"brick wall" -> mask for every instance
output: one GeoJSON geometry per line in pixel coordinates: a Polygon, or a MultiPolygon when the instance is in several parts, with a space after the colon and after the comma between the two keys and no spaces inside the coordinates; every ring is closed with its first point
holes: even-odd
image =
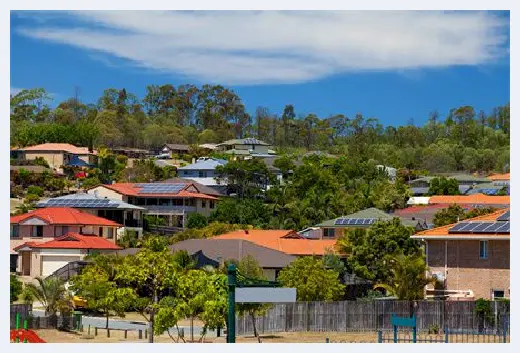
{"type": "MultiPolygon", "coordinates": [[[[484,298],[491,299],[492,290],[504,290],[505,297],[509,297],[510,279],[510,244],[509,240],[492,240],[488,241],[488,259],[479,259],[479,252],[480,242],[477,240],[448,240],[447,259],[446,289],[451,290],[472,290],[476,298],[484,298]]],[[[439,271],[444,272],[445,268],[445,240],[430,240],[428,243],[428,265],[431,271],[435,272],[439,271]]]]}

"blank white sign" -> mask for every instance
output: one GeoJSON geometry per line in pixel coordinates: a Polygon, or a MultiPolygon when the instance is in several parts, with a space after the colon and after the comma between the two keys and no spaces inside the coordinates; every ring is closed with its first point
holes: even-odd
{"type": "Polygon", "coordinates": [[[236,288],[235,293],[235,302],[240,303],[271,303],[296,302],[296,288],[279,288],[257,287],[251,287],[247,288],[236,288]]]}

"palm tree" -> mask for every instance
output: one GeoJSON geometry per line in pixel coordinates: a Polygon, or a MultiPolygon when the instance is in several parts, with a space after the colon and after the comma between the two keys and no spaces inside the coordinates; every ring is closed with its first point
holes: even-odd
{"type": "MultiPolygon", "coordinates": [[[[424,298],[424,290],[425,286],[435,282],[435,279],[427,275],[428,269],[424,260],[423,256],[406,255],[400,253],[388,258],[388,262],[390,269],[391,276],[387,279],[385,283],[379,283],[374,286],[374,289],[381,288],[385,290],[390,294],[397,297],[400,300],[416,301],[424,298]]],[[[413,307],[411,307],[411,314],[413,314],[413,307]]]]}
{"type": "Polygon", "coordinates": [[[27,292],[31,295],[33,299],[38,301],[45,307],[45,314],[50,316],[55,320],[57,312],[63,307],[67,295],[63,280],[55,277],[45,278],[45,279],[38,277],[37,280],[38,284],[30,283],[26,285],[27,292]]]}

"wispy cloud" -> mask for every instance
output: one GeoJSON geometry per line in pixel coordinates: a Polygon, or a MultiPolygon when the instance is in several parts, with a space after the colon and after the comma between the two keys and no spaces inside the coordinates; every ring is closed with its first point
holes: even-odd
{"type": "Polygon", "coordinates": [[[489,12],[444,12],[422,11],[418,12],[378,11],[365,12],[343,11],[338,12],[270,11],[241,12],[143,11],[76,11],[60,14],[61,18],[67,20],[68,25],[59,24],[55,12],[43,22],[30,27],[17,28],[18,32],[29,37],[65,44],[126,59],[142,67],[205,81],[233,84],[293,83],[309,81],[340,73],[372,71],[400,71],[468,65],[473,66],[491,63],[507,55],[508,31],[508,20],[495,16],[489,12]]]}

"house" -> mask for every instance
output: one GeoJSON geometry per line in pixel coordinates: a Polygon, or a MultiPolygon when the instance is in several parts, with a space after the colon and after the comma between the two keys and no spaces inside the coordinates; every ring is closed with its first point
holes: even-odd
{"type": "MultiPolygon", "coordinates": [[[[376,208],[369,208],[352,214],[325,221],[312,227],[300,231],[299,234],[304,237],[310,239],[336,239],[342,236],[346,229],[361,228],[366,229],[379,220],[386,221],[392,220],[395,216],[387,213],[376,208]]],[[[426,226],[419,220],[409,220],[402,217],[401,222],[405,225],[422,229],[426,229],[426,226]]]]}
{"type": "Polygon", "coordinates": [[[460,205],[483,206],[489,207],[502,208],[509,207],[510,203],[510,196],[490,196],[482,194],[473,194],[471,195],[460,195],[454,196],[442,195],[434,196],[430,197],[429,201],[429,205],[442,204],[455,204],[460,205]]]}
{"type": "Polygon", "coordinates": [[[233,155],[240,157],[241,156],[269,157],[276,153],[272,150],[270,150],[271,145],[255,138],[247,138],[243,139],[234,139],[226,141],[216,146],[218,151],[233,155]]]}
{"type": "MultiPolygon", "coordinates": [[[[436,204],[430,205],[426,204],[428,205],[413,206],[402,209],[395,210],[393,214],[394,215],[407,220],[426,223],[429,226],[426,228],[431,228],[433,224],[433,220],[436,213],[444,209],[449,208],[450,204],[436,204]]],[[[460,205],[465,211],[469,211],[474,208],[469,205],[460,205]]]]}
{"type": "Polygon", "coordinates": [[[492,183],[485,183],[483,184],[479,184],[475,186],[471,189],[466,192],[466,195],[478,194],[479,193],[487,195],[508,195],[510,194],[509,185],[503,185],[492,183]]]}
{"type": "Polygon", "coordinates": [[[74,166],[80,163],[87,166],[97,164],[97,152],[86,147],[77,147],[73,145],[65,143],[46,143],[38,145],[31,146],[18,149],[20,158],[27,160],[33,160],[40,157],[47,161],[50,167],[59,171],[61,171],[63,167],[69,165],[74,166]]]}
{"type": "Polygon", "coordinates": [[[201,149],[207,150],[209,152],[215,151],[217,148],[217,144],[210,143],[206,143],[204,144],[200,144],[198,147],[201,149]]]}
{"type": "Polygon", "coordinates": [[[31,278],[40,277],[46,277],[52,274],[57,270],[65,266],[70,262],[81,261],[88,255],[95,252],[100,253],[109,253],[122,249],[111,241],[92,234],[81,234],[70,232],[55,239],[44,242],[26,242],[12,249],[21,254],[20,271],[23,276],[27,276],[31,278]]]}
{"type": "Polygon", "coordinates": [[[193,213],[199,213],[205,216],[209,216],[216,206],[218,198],[214,196],[205,194],[200,191],[194,183],[116,183],[109,185],[99,185],[89,189],[87,192],[111,199],[123,201],[132,205],[144,207],[147,211],[147,215],[154,216],[168,227],[184,228],[186,224],[188,214],[193,213]]]}
{"type": "Polygon", "coordinates": [[[389,180],[395,182],[397,175],[397,169],[395,168],[382,165],[376,165],[376,168],[387,173],[389,180]]]}
{"type": "MultiPolygon", "coordinates": [[[[31,260],[30,254],[24,254],[22,250],[15,251],[14,249],[28,242],[33,245],[47,242],[66,235],[70,233],[75,233],[81,235],[94,235],[106,239],[115,244],[117,230],[121,225],[113,221],[83,212],[73,208],[54,207],[52,208],[42,208],[31,211],[27,213],[10,217],[10,245],[11,263],[16,263],[16,269],[24,275],[29,275],[31,266],[30,264],[31,260]]],[[[59,259],[50,259],[50,261],[60,262],[59,259]]],[[[63,256],[61,253],[55,256],[63,256]]]]}
{"type": "Polygon", "coordinates": [[[488,177],[488,178],[492,183],[493,185],[498,186],[509,186],[510,184],[510,173],[505,173],[507,174],[494,174],[488,177]]]}
{"type": "Polygon", "coordinates": [[[196,182],[203,185],[218,189],[223,186],[225,190],[226,183],[216,178],[216,168],[219,166],[223,166],[227,164],[227,161],[222,159],[208,158],[204,158],[198,160],[194,163],[177,169],[178,174],[177,175],[181,178],[187,178],[196,182]]]}
{"type": "Polygon", "coordinates": [[[157,181],[156,184],[173,184],[178,183],[189,184],[193,184],[197,190],[201,193],[212,196],[219,197],[223,196],[224,195],[216,186],[210,187],[197,182],[192,179],[175,177],[174,178],[170,178],[165,180],[157,181]]]}
{"type": "Polygon", "coordinates": [[[146,208],[127,203],[121,200],[105,198],[95,193],[87,193],[81,192],[79,193],[53,198],[37,203],[37,208],[64,207],[68,207],[77,209],[85,213],[111,220],[123,226],[118,229],[117,237],[124,235],[125,231],[135,232],[140,239],[143,234],[143,218],[146,208]]]}
{"type": "Polygon", "coordinates": [[[116,148],[112,148],[112,152],[115,154],[119,155],[123,155],[129,158],[136,159],[144,159],[152,156],[153,152],[149,150],[143,149],[134,148],[122,147],[118,147],[116,148]]]}
{"type": "Polygon", "coordinates": [[[510,218],[509,210],[505,209],[493,213],[465,220],[457,223],[420,232],[411,237],[424,242],[425,246],[426,261],[431,275],[437,278],[438,282],[437,289],[431,286],[426,288],[427,298],[462,299],[474,300],[479,298],[492,299],[510,297],[510,218]]]}
{"type": "Polygon", "coordinates": [[[169,154],[169,158],[173,158],[176,156],[180,156],[185,155],[189,153],[190,149],[189,145],[179,144],[165,144],[161,150],[162,154],[169,154]]]}
{"type": "Polygon", "coordinates": [[[324,256],[329,250],[334,251],[336,240],[332,239],[324,239],[320,240],[306,239],[293,230],[239,230],[214,237],[210,239],[239,239],[246,240],[261,246],[283,252],[290,255],[299,256],[324,256]]]}
{"type": "MultiPolygon", "coordinates": [[[[187,252],[196,262],[196,268],[207,266],[218,268],[227,260],[233,259],[238,261],[242,260],[245,256],[249,255],[256,259],[268,280],[274,280],[277,278],[279,271],[286,267],[297,258],[296,257],[277,250],[258,245],[250,241],[239,239],[191,239],[182,241],[169,246],[172,252],[183,250],[187,252]]],[[[124,255],[134,254],[140,249],[125,249],[118,251],[118,255],[124,255]]]]}
{"type": "Polygon", "coordinates": [[[431,180],[442,177],[454,179],[458,181],[459,187],[459,193],[464,194],[475,186],[479,184],[487,183],[490,181],[485,178],[476,177],[472,175],[460,174],[454,174],[450,175],[446,175],[432,176],[423,177],[409,181],[408,184],[413,195],[415,196],[428,195],[431,180]]]}

